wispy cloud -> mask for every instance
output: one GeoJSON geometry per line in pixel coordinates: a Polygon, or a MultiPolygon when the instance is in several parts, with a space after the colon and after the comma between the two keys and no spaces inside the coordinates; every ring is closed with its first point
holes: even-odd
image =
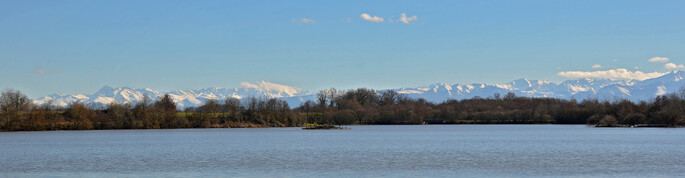
{"type": "Polygon", "coordinates": [[[360,15],[360,19],[361,18],[364,20],[372,22],[381,23],[379,22],[384,22],[384,18],[383,17],[373,16],[372,16],[367,13],[364,13],[360,15]]]}
{"type": "Polygon", "coordinates": [[[667,73],[653,72],[647,73],[640,71],[630,71],[623,68],[615,69],[600,71],[571,71],[559,72],[557,75],[564,77],[571,78],[597,78],[618,79],[641,80],[647,80],[645,79],[655,78],[663,75],[667,73]]]}
{"type": "Polygon", "coordinates": [[[408,16],[404,13],[402,13],[401,16],[402,17],[398,20],[405,24],[409,24],[412,20],[413,21],[417,20],[417,16],[406,17],[408,16]]]}
{"type": "Polygon", "coordinates": [[[292,21],[299,24],[311,24],[316,23],[316,20],[308,18],[303,18],[299,19],[293,19],[292,21]]]}
{"type": "Polygon", "coordinates": [[[593,69],[603,68],[603,66],[599,64],[595,64],[591,66],[593,69]]]}
{"type": "Polygon", "coordinates": [[[667,69],[671,70],[674,69],[681,69],[685,68],[685,65],[677,65],[674,63],[668,63],[664,65],[664,68],[667,69]]]}
{"type": "Polygon", "coordinates": [[[669,61],[669,58],[667,57],[653,57],[648,60],[649,62],[658,63],[665,63],[669,61]]]}
{"type": "Polygon", "coordinates": [[[31,73],[36,74],[42,75],[43,74],[58,73],[62,71],[58,69],[46,70],[41,69],[37,69],[32,71],[31,72],[31,73]]]}

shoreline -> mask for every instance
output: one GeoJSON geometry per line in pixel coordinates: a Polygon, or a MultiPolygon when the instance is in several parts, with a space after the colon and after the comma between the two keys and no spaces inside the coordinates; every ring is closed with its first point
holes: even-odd
{"type": "Polygon", "coordinates": [[[352,125],[348,125],[334,126],[331,128],[307,128],[307,126],[268,126],[246,127],[218,127],[196,128],[191,127],[185,128],[154,128],[148,129],[144,128],[126,129],[75,129],[67,130],[69,129],[55,130],[30,130],[8,131],[0,131],[0,133],[25,132],[47,132],[70,131],[124,131],[129,130],[133,131],[138,130],[181,130],[190,129],[194,130],[205,129],[249,129],[272,128],[299,128],[302,130],[351,130],[350,126],[356,127],[361,126],[441,126],[478,125],[482,126],[489,125],[495,126],[516,125],[561,125],[559,126],[568,125],[573,125],[584,126],[592,128],[637,128],[635,129],[644,128],[685,128],[681,126],[639,126],[635,127],[625,126],[589,126],[585,124],[526,124],[511,123],[507,124],[372,124],[352,125]]]}

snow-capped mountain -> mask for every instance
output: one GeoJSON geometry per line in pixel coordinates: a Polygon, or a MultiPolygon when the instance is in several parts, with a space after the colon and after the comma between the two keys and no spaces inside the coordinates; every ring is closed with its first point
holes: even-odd
{"type": "Polygon", "coordinates": [[[517,96],[536,97],[551,97],[565,99],[575,99],[579,100],[592,99],[606,100],[621,99],[627,99],[633,101],[647,101],[657,96],[678,91],[685,85],[685,71],[675,71],[659,77],[642,81],[632,80],[628,81],[620,80],[594,79],[586,79],[568,80],[558,84],[548,81],[520,79],[504,84],[497,84],[491,85],[483,83],[471,84],[461,84],[449,85],[442,83],[430,85],[425,87],[393,89],[395,91],[413,98],[423,98],[429,101],[438,103],[450,99],[466,99],[478,96],[483,98],[493,96],[496,92],[503,96],[509,92],[514,92],[517,96]]]}
{"type": "Polygon", "coordinates": [[[142,101],[145,96],[155,97],[160,96],[160,93],[151,89],[132,89],[127,87],[117,88],[116,89],[109,86],[105,86],[92,95],[80,94],[73,95],[59,94],[55,94],[43,97],[33,100],[34,104],[41,105],[52,101],[51,105],[62,107],[68,106],[70,104],[75,102],[79,102],[89,104],[91,103],[107,105],[107,104],[115,102],[124,103],[136,103],[142,101]]]}
{"type": "MultiPolygon", "coordinates": [[[[503,84],[487,84],[483,83],[465,84],[453,84],[437,83],[421,87],[390,89],[412,98],[423,98],[431,102],[438,103],[450,99],[466,99],[476,97],[488,98],[498,93],[503,97],[506,93],[513,92],[518,96],[537,97],[549,97],[580,100],[589,99],[610,100],[622,98],[634,101],[649,100],[657,96],[678,91],[685,85],[685,71],[676,71],[654,78],[641,81],[633,80],[629,81],[600,79],[586,79],[568,80],[558,84],[549,81],[520,79],[503,84]]],[[[207,88],[195,90],[181,90],[165,92],[159,92],[148,88],[142,89],[134,89],[126,87],[116,88],[105,86],[92,95],[82,94],[71,95],[55,94],[35,99],[34,103],[39,105],[51,102],[56,106],[65,107],[74,102],[79,102],[103,106],[113,102],[124,103],[136,103],[142,101],[146,95],[153,99],[168,93],[180,108],[200,106],[209,99],[222,100],[228,98],[244,99],[248,97],[277,98],[285,100],[292,107],[296,107],[307,101],[317,99],[315,94],[295,87],[262,81],[255,83],[242,82],[240,88],[207,88]]]]}
{"type": "Polygon", "coordinates": [[[281,98],[296,106],[311,98],[305,97],[312,94],[299,88],[283,85],[262,81],[255,83],[242,82],[240,88],[223,88],[219,87],[194,90],[181,90],[165,92],[159,92],[148,88],[142,89],[132,89],[127,87],[113,88],[109,86],[105,86],[92,95],[81,94],[71,95],[59,95],[55,94],[39,98],[34,100],[34,104],[42,105],[51,101],[54,106],[65,107],[74,102],[78,102],[100,106],[104,106],[113,102],[134,104],[143,101],[146,96],[153,100],[168,93],[175,102],[179,108],[200,106],[205,102],[211,99],[222,100],[228,97],[240,99],[244,99],[248,97],[267,98],[281,98]]]}

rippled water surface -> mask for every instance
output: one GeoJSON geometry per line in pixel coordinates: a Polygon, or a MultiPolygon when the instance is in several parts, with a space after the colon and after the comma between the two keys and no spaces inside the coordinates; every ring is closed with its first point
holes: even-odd
{"type": "Polygon", "coordinates": [[[351,126],[352,130],[302,130],[298,128],[135,130],[19,132],[0,133],[0,177],[103,177],[146,177],[151,176],[174,177],[198,176],[229,177],[437,177],[451,176],[472,177],[521,177],[540,176],[581,177],[634,176],[685,177],[685,128],[590,128],[578,125],[415,125],[411,126],[351,126]]]}

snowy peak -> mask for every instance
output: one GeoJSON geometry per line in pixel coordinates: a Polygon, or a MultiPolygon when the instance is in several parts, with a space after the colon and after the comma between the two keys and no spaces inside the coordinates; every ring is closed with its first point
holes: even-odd
{"type": "Polygon", "coordinates": [[[94,95],[97,96],[106,96],[106,95],[114,93],[114,90],[116,90],[108,85],[105,85],[105,86],[98,90],[94,95]]]}
{"type": "Polygon", "coordinates": [[[649,79],[647,80],[655,80],[665,82],[678,82],[685,78],[685,72],[681,71],[674,71],[657,78],[649,79]]]}
{"type": "Polygon", "coordinates": [[[510,82],[505,84],[495,85],[500,88],[514,90],[521,90],[525,91],[536,90],[546,89],[557,85],[551,82],[552,81],[536,80],[530,80],[522,78],[510,82]]]}
{"type": "Polygon", "coordinates": [[[441,82],[440,83],[436,83],[429,86],[430,90],[433,90],[434,92],[447,91],[451,91],[452,89],[453,88],[449,85],[441,82]]]}
{"type": "Polygon", "coordinates": [[[272,83],[264,81],[259,82],[255,83],[243,82],[241,84],[241,88],[248,89],[253,89],[258,91],[271,92],[275,92],[279,94],[285,94],[285,96],[294,96],[302,92],[302,89],[290,86],[272,83]]]}
{"type": "Polygon", "coordinates": [[[520,78],[522,79],[515,80],[511,82],[508,83],[509,86],[514,89],[525,90],[529,89],[533,87],[533,84],[528,79],[520,78]]]}

